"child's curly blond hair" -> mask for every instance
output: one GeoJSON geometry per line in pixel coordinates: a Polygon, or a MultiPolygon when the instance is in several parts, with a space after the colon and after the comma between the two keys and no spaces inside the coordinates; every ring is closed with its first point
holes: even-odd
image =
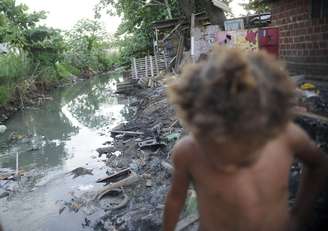
{"type": "Polygon", "coordinates": [[[295,88],[292,82],[288,78],[287,72],[283,70],[274,58],[262,52],[244,53],[238,49],[214,48],[207,62],[199,63],[186,66],[180,78],[169,86],[169,97],[172,103],[176,106],[177,114],[183,124],[193,135],[221,142],[231,138],[236,141],[252,141],[256,140],[257,143],[263,143],[272,138],[284,129],[286,125],[291,119],[291,109],[295,88]]]}

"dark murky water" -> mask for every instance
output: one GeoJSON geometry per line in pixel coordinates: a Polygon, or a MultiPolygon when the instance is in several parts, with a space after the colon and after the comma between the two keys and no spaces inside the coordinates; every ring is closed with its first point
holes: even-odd
{"type": "Polygon", "coordinates": [[[97,77],[91,80],[80,82],[72,86],[57,90],[53,95],[54,100],[38,108],[30,108],[18,113],[7,122],[8,131],[0,137],[0,168],[16,169],[16,154],[19,153],[19,168],[29,173],[31,177],[24,177],[25,181],[16,186],[19,192],[7,199],[0,199],[0,218],[6,231],[33,230],[87,230],[91,228],[82,228],[81,224],[88,211],[75,213],[64,210],[63,214],[58,214],[63,202],[69,200],[72,196],[101,187],[95,184],[95,179],[105,175],[106,168],[102,159],[98,158],[95,150],[111,139],[106,131],[127,120],[134,111],[128,106],[132,99],[121,97],[114,94],[116,82],[112,77],[97,77]],[[77,167],[84,167],[93,169],[93,175],[82,176],[75,179],[65,173],[77,167]]]}

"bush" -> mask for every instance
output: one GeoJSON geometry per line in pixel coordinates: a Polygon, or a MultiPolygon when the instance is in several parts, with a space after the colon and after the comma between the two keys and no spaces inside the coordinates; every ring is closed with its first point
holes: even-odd
{"type": "Polygon", "coordinates": [[[21,79],[27,78],[30,73],[32,69],[31,61],[30,60],[25,53],[18,53],[10,52],[12,53],[0,55],[0,84],[6,84],[10,83],[14,84],[21,79]]]}
{"type": "Polygon", "coordinates": [[[9,87],[3,86],[0,85],[0,105],[4,105],[5,104],[9,101],[10,97],[10,90],[7,88],[9,87]]]}
{"type": "Polygon", "coordinates": [[[78,22],[74,27],[67,35],[67,40],[68,48],[65,53],[65,62],[66,62],[78,69],[82,72],[86,70],[103,71],[109,70],[113,66],[108,56],[108,50],[107,52],[108,45],[107,43],[108,37],[104,28],[98,21],[94,20],[83,19],[78,22]]]}
{"type": "Polygon", "coordinates": [[[55,65],[51,65],[53,66],[40,66],[36,74],[36,80],[39,82],[43,83],[43,85],[50,85],[53,83],[57,83],[60,78],[58,75],[55,65]]]}
{"type": "Polygon", "coordinates": [[[70,77],[71,75],[72,77],[72,74],[66,66],[65,64],[60,63],[56,63],[56,70],[59,77],[59,79],[65,79],[70,77]]]}
{"type": "Polygon", "coordinates": [[[50,28],[44,27],[37,27],[26,31],[26,44],[25,48],[32,59],[34,63],[39,64],[45,66],[49,66],[53,65],[57,62],[62,60],[63,56],[63,52],[65,48],[65,44],[64,39],[61,33],[61,31],[50,28]]]}

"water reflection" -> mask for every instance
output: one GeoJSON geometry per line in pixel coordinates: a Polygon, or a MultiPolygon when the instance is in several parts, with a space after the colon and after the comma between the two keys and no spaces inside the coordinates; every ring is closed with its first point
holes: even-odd
{"type": "Polygon", "coordinates": [[[36,166],[44,169],[61,166],[72,166],[86,161],[90,156],[93,150],[97,148],[107,138],[100,135],[100,131],[104,128],[111,128],[126,120],[131,114],[131,110],[128,106],[130,99],[120,99],[114,94],[116,81],[108,77],[101,77],[78,83],[73,86],[58,90],[53,94],[54,100],[37,109],[31,109],[18,113],[7,123],[8,129],[4,136],[0,137],[0,168],[15,168],[17,151],[20,156],[20,167],[24,169],[30,169],[36,166]],[[13,135],[19,138],[17,140],[13,139],[13,135]]]}

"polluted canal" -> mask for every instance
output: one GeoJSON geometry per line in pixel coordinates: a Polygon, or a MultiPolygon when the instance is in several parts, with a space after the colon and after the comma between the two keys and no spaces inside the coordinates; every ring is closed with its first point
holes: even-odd
{"type": "MultiPolygon", "coordinates": [[[[86,214],[91,214],[95,217],[103,216],[91,206],[83,206],[84,212],[77,212],[83,203],[76,199],[86,191],[91,192],[103,186],[95,184],[97,179],[103,177],[108,168],[105,163],[106,159],[99,157],[96,149],[106,143],[110,144],[112,139],[107,131],[128,120],[135,112],[134,107],[130,106],[136,99],[115,95],[116,81],[112,76],[103,76],[80,82],[55,90],[52,95],[51,100],[38,107],[30,107],[14,115],[5,125],[9,128],[0,138],[0,173],[15,173],[18,159],[18,165],[21,176],[19,180],[0,180],[0,193],[7,197],[0,199],[0,220],[6,231],[15,230],[91,230],[88,225],[89,220],[85,219],[86,214]]],[[[117,80],[121,76],[116,76],[117,80]]]]}

